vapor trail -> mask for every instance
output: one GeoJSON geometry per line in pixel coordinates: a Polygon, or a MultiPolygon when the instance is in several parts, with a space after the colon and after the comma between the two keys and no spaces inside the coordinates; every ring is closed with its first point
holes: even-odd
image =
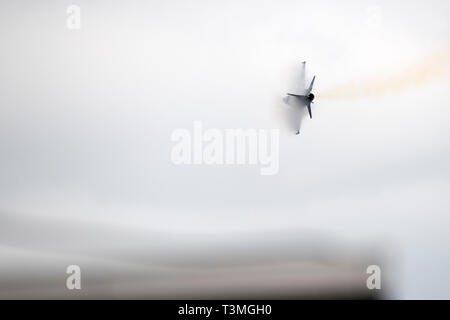
{"type": "Polygon", "coordinates": [[[352,99],[377,96],[387,93],[406,91],[443,77],[450,72],[450,46],[447,46],[426,56],[412,64],[404,67],[404,68],[386,75],[376,75],[365,79],[361,79],[353,81],[330,88],[318,93],[319,98],[352,99]]]}

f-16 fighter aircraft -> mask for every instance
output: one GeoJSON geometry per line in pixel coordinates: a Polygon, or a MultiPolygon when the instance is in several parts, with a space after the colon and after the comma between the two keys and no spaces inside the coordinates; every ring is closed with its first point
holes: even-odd
{"type": "MultiPolygon", "coordinates": [[[[293,107],[301,108],[306,106],[310,117],[312,119],[311,105],[314,99],[314,94],[311,92],[312,90],[315,79],[315,75],[313,78],[308,88],[305,87],[305,66],[306,62],[304,61],[302,64],[300,75],[299,83],[296,83],[295,88],[295,93],[287,93],[288,98],[284,100],[289,103],[289,98],[291,97],[296,100],[295,106],[293,107]]],[[[300,134],[300,129],[299,127],[300,123],[300,119],[298,119],[299,123],[296,134],[300,134]]]]}

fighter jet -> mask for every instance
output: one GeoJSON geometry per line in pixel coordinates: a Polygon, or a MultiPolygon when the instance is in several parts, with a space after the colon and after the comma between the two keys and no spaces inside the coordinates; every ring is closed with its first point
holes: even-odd
{"type": "MultiPolygon", "coordinates": [[[[296,82],[295,89],[296,93],[287,93],[286,102],[288,102],[290,97],[294,98],[299,106],[298,107],[306,106],[310,117],[312,119],[311,105],[314,99],[314,94],[311,92],[312,90],[315,79],[315,75],[313,78],[308,88],[305,87],[305,66],[306,62],[303,60],[299,80],[297,84],[296,82]]],[[[299,126],[296,134],[300,133],[299,126]]]]}

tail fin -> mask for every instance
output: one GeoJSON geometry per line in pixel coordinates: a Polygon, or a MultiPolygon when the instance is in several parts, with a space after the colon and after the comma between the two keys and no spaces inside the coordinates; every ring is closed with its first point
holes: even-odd
{"type": "Polygon", "coordinates": [[[312,90],[315,79],[315,76],[314,76],[309,87],[307,91],[307,94],[309,94],[312,90]]]}

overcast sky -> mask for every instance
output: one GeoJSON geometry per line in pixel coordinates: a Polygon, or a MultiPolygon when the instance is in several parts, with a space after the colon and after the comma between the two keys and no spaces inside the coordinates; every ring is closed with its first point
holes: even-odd
{"type": "Polygon", "coordinates": [[[330,1],[76,1],[2,2],[0,14],[0,208],[3,212],[46,217],[62,217],[145,226],[160,230],[205,233],[292,228],[311,229],[331,234],[344,240],[374,242],[394,253],[398,282],[398,297],[412,298],[433,297],[450,298],[450,187],[449,30],[450,2],[444,1],[330,1]],[[175,166],[170,159],[172,146],[171,133],[178,128],[192,129],[194,120],[201,120],[205,128],[280,129],[280,169],[276,176],[260,176],[258,166],[175,166]],[[313,119],[304,119],[300,136],[288,130],[280,115],[284,106],[282,100],[303,60],[307,61],[307,80],[316,75],[313,119]],[[355,86],[355,95],[325,94],[340,86],[351,87],[358,83],[372,84],[372,78],[390,80],[395,90],[376,90],[370,95],[360,94],[360,87],[355,86]],[[81,7],[81,30],[68,30],[66,9],[71,3],[81,7]],[[441,67],[420,68],[418,64],[433,58],[438,52],[441,67]],[[424,81],[409,81],[395,75],[404,71],[424,81]]]}

